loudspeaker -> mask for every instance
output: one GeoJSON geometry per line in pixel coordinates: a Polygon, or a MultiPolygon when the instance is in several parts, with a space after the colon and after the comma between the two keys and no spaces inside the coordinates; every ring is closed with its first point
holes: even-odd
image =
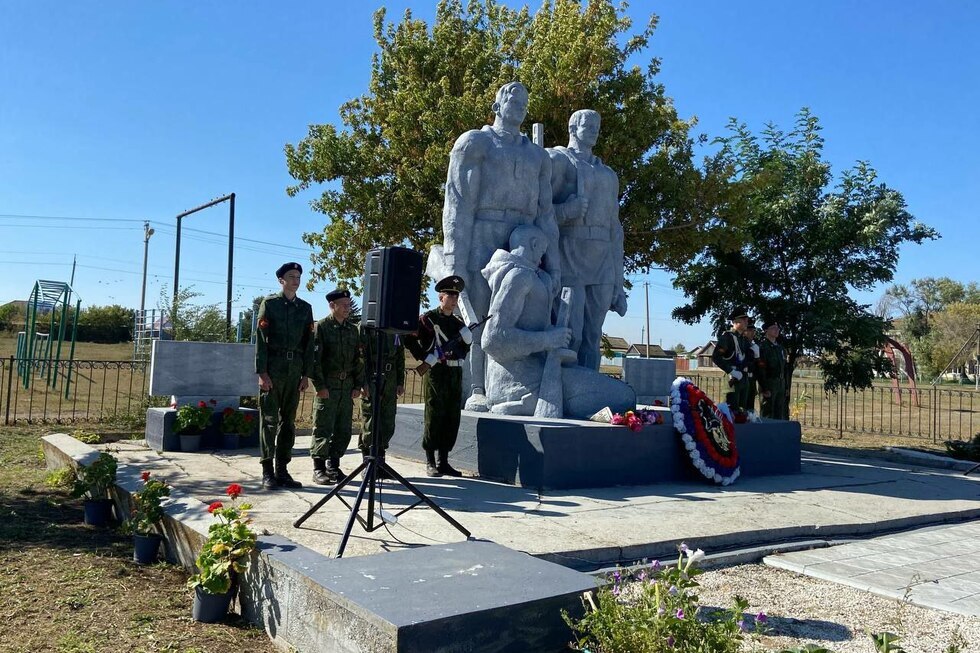
{"type": "Polygon", "coordinates": [[[399,247],[371,249],[366,256],[363,290],[362,325],[395,333],[408,333],[416,330],[419,317],[423,256],[415,250],[399,247]]]}

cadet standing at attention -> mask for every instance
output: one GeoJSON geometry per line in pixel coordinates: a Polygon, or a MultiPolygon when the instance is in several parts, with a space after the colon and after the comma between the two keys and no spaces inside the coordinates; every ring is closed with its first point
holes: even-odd
{"type": "Polygon", "coordinates": [[[720,334],[717,344],[712,355],[712,362],[729,375],[730,397],[729,405],[732,410],[734,417],[746,410],[748,386],[746,355],[749,346],[743,335],[749,320],[745,307],[736,307],[731,316],[732,325],[731,329],[720,334]]]}
{"type": "Polygon", "coordinates": [[[335,483],[345,475],[340,469],[340,460],[349,445],[352,435],[353,400],[359,397],[364,383],[364,372],[359,329],[347,319],[351,309],[350,292],[345,289],[336,289],[326,295],[331,314],[317,322],[315,332],[314,361],[311,377],[316,390],[315,409],[315,422],[310,450],[314,468],[313,482],[320,485],[335,483]]]}
{"type": "Polygon", "coordinates": [[[264,298],[259,306],[256,343],[255,366],[260,392],[259,403],[261,434],[262,487],[269,490],[276,487],[299,488],[301,484],[293,479],[287,469],[295,439],[295,417],[301,393],[308,388],[308,378],[313,365],[313,315],[311,305],[296,296],[303,269],[298,263],[290,262],[279,267],[275,274],[282,288],[281,292],[264,298]]]}
{"type": "MultiPolygon", "coordinates": [[[[397,398],[404,394],[405,376],[405,348],[396,334],[382,333],[382,345],[380,356],[383,375],[378,408],[378,423],[374,424],[373,411],[373,403],[376,398],[371,394],[375,391],[374,378],[378,358],[376,354],[377,344],[377,330],[362,327],[362,333],[365,385],[363,391],[361,408],[363,424],[358,444],[363,457],[368,457],[375,433],[380,438],[378,445],[379,457],[383,460],[389,443],[394,434],[397,398]]],[[[379,478],[387,478],[387,474],[379,469],[379,478]]]]}
{"type": "Polygon", "coordinates": [[[465,288],[462,277],[454,275],[440,280],[435,286],[439,299],[439,307],[420,315],[418,332],[404,338],[405,345],[417,360],[423,361],[415,370],[423,376],[424,420],[423,447],[427,459],[426,474],[431,477],[463,475],[449,464],[448,455],[455,444],[459,428],[462,397],[462,365],[473,341],[473,335],[462,319],[455,315],[459,294],[465,288]]]}
{"type": "Polygon", "coordinates": [[[758,370],[758,364],[760,356],[760,350],[759,345],[756,340],[756,335],[757,331],[754,322],[749,321],[744,333],[744,337],[748,346],[746,351],[747,387],[746,409],[751,412],[755,411],[757,392],[758,370]]]}
{"type": "Polygon", "coordinates": [[[761,403],[761,416],[774,419],[788,419],[786,395],[785,374],[786,361],[784,348],[777,341],[780,331],[780,326],[775,320],[769,320],[763,324],[763,330],[765,337],[762,341],[759,365],[759,382],[762,396],[761,403]]]}

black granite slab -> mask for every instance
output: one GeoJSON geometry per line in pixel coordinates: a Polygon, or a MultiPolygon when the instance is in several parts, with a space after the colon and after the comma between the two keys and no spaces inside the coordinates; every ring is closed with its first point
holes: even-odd
{"type": "MultiPolygon", "coordinates": [[[[479,474],[483,478],[538,489],[575,489],[702,480],[709,482],[694,469],[679,437],[671,424],[647,425],[639,432],[631,432],[625,427],[578,420],[511,417],[463,411],[457,445],[451,455],[452,464],[458,468],[479,474]]],[[[766,420],[761,422],[735,425],[742,477],[800,473],[801,433],[799,422],[766,420]]],[[[395,434],[389,446],[393,454],[421,461],[425,458],[422,448],[423,407],[417,404],[398,405],[395,434]]]]}

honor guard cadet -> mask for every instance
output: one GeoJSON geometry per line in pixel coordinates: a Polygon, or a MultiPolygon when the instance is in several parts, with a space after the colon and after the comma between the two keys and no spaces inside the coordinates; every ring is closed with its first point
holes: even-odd
{"type": "Polygon", "coordinates": [[[336,289],[326,295],[331,314],[317,322],[315,331],[314,360],[311,377],[316,390],[315,409],[315,420],[310,451],[314,467],[313,482],[320,485],[335,483],[344,476],[338,465],[352,438],[353,400],[359,397],[364,383],[364,372],[359,328],[348,320],[351,309],[350,292],[345,289],[336,289]]]}
{"type": "Polygon", "coordinates": [[[745,307],[737,307],[731,316],[732,325],[731,329],[720,334],[717,344],[712,355],[713,363],[729,375],[729,382],[731,399],[729,404],[734,416],[741,414],[743,418],[747,407],[748,384],[747,353],[750,345],[743,336],[749,320],[745,307]]]}
{"type": "Polygon", "coordinates": [[[255,369],[260,390],[259,404],[261,432],[262,487],[268,490],[277,487],[298,488],[302,485],[291,477],[287,469],[295,439],[295,417],[301,393],[306,390],[312,365],[314,320],[311,305],[296,296],[303,269],[298,263],[291,262],[278,267],[276,275],[282,288],[281,292],[264,298],[259,306],[255,361],[255,369]]]}
{"type": "Polygon", "coordinates": [[[746,365],[748,381],[747,384],[747,390],[746,409],[750,412],[754,413],[756,404],[758,373],[758,364],[760,356],[760,348],[756,338],[757,331],[754,322],[749,321],[743,335],[748,346],[746,353],[746,365]]]}
{"type": "MultiPolygon", "coordinates": [[[[384,459],[386,450],[394,433],[397,399],[404,394],[405,378],[405,348],[397,334],[382,333],[382,349],[377,353],[377,335],[375,330],[362,327],[362,346],[365,384],[362,396],[362,428],[359,440],[359,447],[364,457],[368,457],[375,434],[379,437],[378,448],[379,457],[384,459]],[[372,396],[376,386],[372,383],[376,369],[378,357],[381,359],[382,381],[380,396],[376,398],[372,396]],[[374,424],[373,405],[374,401],[378,401],[378,423],[374,424]]],[[[379,478],[387,477],[387,473],[378,468],[379,478]]]]}
{"type": "Polygon", "coordinates": [[[440,280],[435,286],[439,299],[439,306],[421,315],[417,332],[404,338],[405,345],[421,363],[415,371],[423,376],[424,420],[423,446],[427,459],[426,474],[431,477],[462,475],[449,464],[448,456],[455,444],[459,428],[462,396],[462,365],[473,341],[473,335],[462,319],[455,315],[459,294],[465,288],[462,277],[454,275],[440,280]]]}
{"type": "Polygon", "coordinates": [[[759,370],[759,384],[761,392],[761,416],[774,419],[788,419],[785,377],[786,358],[784,348],[777,341],[780,331],[780,326],[775,320],[769,320],[763,324],[764,337],[761,343],[758,366],[759,370]]]}

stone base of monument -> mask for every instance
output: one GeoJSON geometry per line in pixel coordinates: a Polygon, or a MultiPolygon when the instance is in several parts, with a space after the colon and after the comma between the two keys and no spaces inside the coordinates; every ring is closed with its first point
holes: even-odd
{"type": "MultiPolygon", "coordinates": [[[[632,432],[625,427],[586,421],[491,415],[463,411],[457,443],[450,457],[451,463],[459,469],[477,474],[482,478],[536,489],[565,489],[607,487],[619,485],[644,485],[665,482],[708,481],[694,469],[687,452],[671,424],[669,411],[663,409],[667,423],[658,425],[646,425],[641,432],[632,432]]],[[[736,425],[736,439],[740,454],[741,475],[749,477],[800,473],[801,430],[798,422],[765,420],[757,423],[736,425]]],[[[395,434],[389,446],[391,454],[421,461],[425,460],[421,444],[423,424],[423,406],[419,404],[398,405],[395,434]]]]}
{"type": "Polygon", "coordinates": [[[582,613],[581,594],[597,586],[592,577],[486,541],[471,541],[403,550],[377,555],[330,559],[278,536],[265,536],[260,540],[258,564],[249,566],[244,581],[255,593],[242,593],[243,617],[262,626],[279,641],[303,651],[426,653],[461,651],[528,651],[555,653],[566,650],[572,634],[561,618],[562,609],[577,617],[582,613]],[[263,583],[250,583],[252,576],[263,578],[263,583]]]}
{"type": "MultiPolygon", "coordinates": [[[[573,635],[560,617],[563,609],[578,618],[582,613],[581,593],[597,588],[594,577],[487,541],[476,540],[407,549],[387,553],[338,559],[328,557],[280,535],[259,535],[256,555],[240,579],[239,600],[243,617],[264,629],[281,649],[345,653],[500,653],[504,651],[554,653],[565,651],[573,635]]],[[[213,518],[202,501],[181,495],[178,489],[166,504],[161,525],[167,541],[167,559],[191,571],[213,518]]],[[[41,439],[48,470],[91,464],[99,452],[67,434],[51,434],[41,439]]],[[[112,494],[121,515],[129,513],[132,494],[142,487],[140,466],[121,464],[112,494]]]]}
{"type": "MultiPolygon", "coordinates": [[[[176,409],[170,408],[148,408],[147,413],[145,435],[147,445],[157,451],[181,451],[179,436],[175,433],[176,409]]],[[[212,422],[209,428],[202,434],[201,449],[206,450],[223,449],[223,436],[218,427],[221,414],[214,414],[212,418],[212,422]]],[[[238,448],[250,448],[259,446],[259,420],[258,411],[254,409],[240,408],[241,411],[252,415],[253,431],[247,436],[241,437],[238,444],[238,448]]]]}

